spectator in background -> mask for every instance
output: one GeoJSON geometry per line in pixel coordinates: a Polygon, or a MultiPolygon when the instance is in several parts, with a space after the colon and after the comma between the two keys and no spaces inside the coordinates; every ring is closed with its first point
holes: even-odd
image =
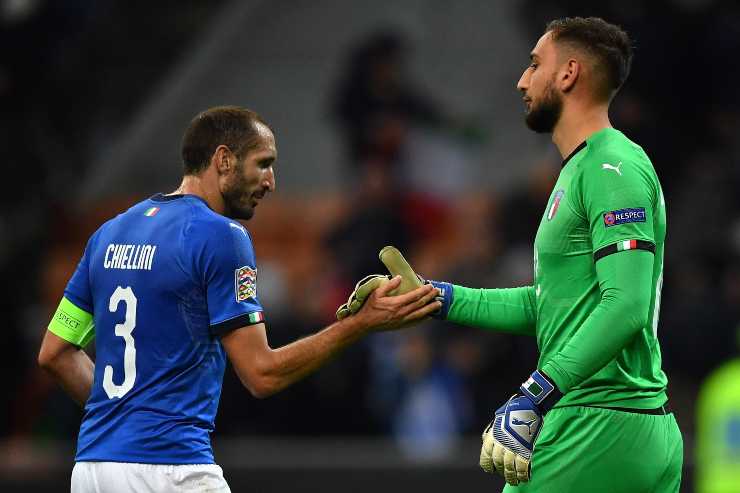
{"type": "MultiPolygon", "coordinates": [[[[451,188],[458,193],[467,184],[464,178],[470,171],[460,172],[459,168],[466,165],[465,148],[484,137],[475,124],[455,117],[427,95],[420,85],[412,81],[408,73],[408,43],[401,34],[390,30],[376,32],[363,40],[350,54],[343,73],[337,85],[336,95],[331,104],[331,112],[345,141],[345,150],[355,177],[362,174],[363,167],[381,165],[391,169],[391,185],[398,188],[402,181],[404,186],[442,195],[451,188]],[[462,143],[457,141],[453,137],[462,137],[462,143]],[[444,130],[443,134],[437,135],[436,130],[444,130]]],[[[413,204],[408,207],[419,207],[413,204]]]]}
{"type": "Polygon", "coordinates": [[[442,114],[437,105],[423,94],[407,77],[406,66],[408,49],[406,41],[398,32],[381,30],[360,43],[350,56],[344,74],[340,80],[333,105],[332,112],[345,136],[347,152],[351,161],[357,165],[370,156],[376,156],[388,164],[397,158],[408,125],[439,125],[443,120],[442,114]]]}
{"type": "Polygon", "coordinates": [[[476,344],[464,337],[450,342],[445,351],[436,349],[433,340],[425,330],[417,330],[402,334],[384,334],[373,341],[372,361],[374,378],[369,387],[370,403],[381,422],[391,430],[395,440],[405,455],[413,461],[428,462],[443,459],[451,453],[460,435],[469,429],[472,420],[473,404],[467,382],[471,374],[479,364],[480,353],[476,344]]]}
{"type": "Polygon", "coordinates": [[[387,168],[378,162],[372,162],[363,168],[357,188],[352,194],[351,211],[344,221],[336,225],[327,238],[328,248],[337,258],[335,265],[343,271],[339,274],[349,289],[341,290],[345,298],[354,283],[370,272],[377,270],[380,266],[377,259],[378,253],[385,245],[392,244],[403,250],[408,247],[408,236],[405,225],[397,211],[401,208],[401,198],[394,190],[391,174],[387,168]]]}

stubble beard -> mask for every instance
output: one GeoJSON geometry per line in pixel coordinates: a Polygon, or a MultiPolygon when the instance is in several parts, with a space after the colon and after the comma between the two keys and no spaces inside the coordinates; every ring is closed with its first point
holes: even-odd
{"type": "Polygon", "coordinates": [[[232,219],[249,220],[254,216],[254,209],[249,203],[245,204],[242,199],[244,198],[245,194],[249,187],[242,175],[242,171],[237,164],[233,178],[229,183],[222,193],[225,206],[225,216],[232,219]]]}

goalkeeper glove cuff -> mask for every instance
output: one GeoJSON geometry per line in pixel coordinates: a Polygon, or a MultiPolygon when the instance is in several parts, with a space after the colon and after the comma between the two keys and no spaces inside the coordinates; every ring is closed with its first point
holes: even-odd
{"type": "Polygon", "coordinates": [[[534,403],[543,415],[547,413],[560,399],[563,395],[552,380],[540,370],[535,370],[531,375],[520,387],[520,392],[534,403]]]}
{"type": "Polygon", "coordinates": [[[440,294],[436,299],[438,301],[442,304],[442,307],[432,315],[433,318],[443,320],[447,318],[448,313],[453,301],[453,285],[449,283],[430,280],[429,283],[439,290],[440,294]]]}

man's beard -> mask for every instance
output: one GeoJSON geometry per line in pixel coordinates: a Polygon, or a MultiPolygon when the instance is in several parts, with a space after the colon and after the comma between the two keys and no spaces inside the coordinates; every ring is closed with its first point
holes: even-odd
{"type": "Polygon", "coordinates": [[[562,112],[562,100],[558,93],[553,88],[552,82],[548,82],[540,102],[535,106],[533,101],[525,118],[526,125],[532,130],[538,133],[551,133],[559,120],[562,112]]]}
{"type": "Polygon", "coordinates": [[[234,176],[234,180],[225,188],[222,194],[225,206],[225,216],[234,219],[250,220],[254,214],[254,209],[249,203],[245,204],[242,201],[244,195],[244,191],[248,189],[248,185],[242,177],[241,169],[237,168],[234,176]]]}

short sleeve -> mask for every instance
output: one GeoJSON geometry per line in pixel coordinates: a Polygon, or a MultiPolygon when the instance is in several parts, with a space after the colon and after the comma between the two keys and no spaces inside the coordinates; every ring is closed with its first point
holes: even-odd
{"type": "Polygon", "coordinates": [[[96,235],[93,235],[88,242],[82,257],[77,266],[64,291],[64,296],[71,302],[80,309],[93,314],[93,304],[92,293],[90,284],[89,263],[89,259],[92,254],[92,250],[94,246],[96,235]]]}
{"type": "Polygon", "coordinates": [[[264,321],[264,313],[257,294],[257,269],[253,247],[249,234],[243,226],[235,222],[220,221],[200,225],[195,232],[195,252],[197,268],[206,293],[210,328],[210,332],[216,336],[221,336],[235,329],[264,321]]]}
{"type": "Polygon", "coordinates": [[[617,158],[605,160],[599,160],[585,164],[578,181],[580,207],[584,216],[588,221],[595,261],[607,255],[634,248],[655,252],[655,234],[654,225],[656,197],[659,192],[649,173],[635,162],[617,158]]]}

